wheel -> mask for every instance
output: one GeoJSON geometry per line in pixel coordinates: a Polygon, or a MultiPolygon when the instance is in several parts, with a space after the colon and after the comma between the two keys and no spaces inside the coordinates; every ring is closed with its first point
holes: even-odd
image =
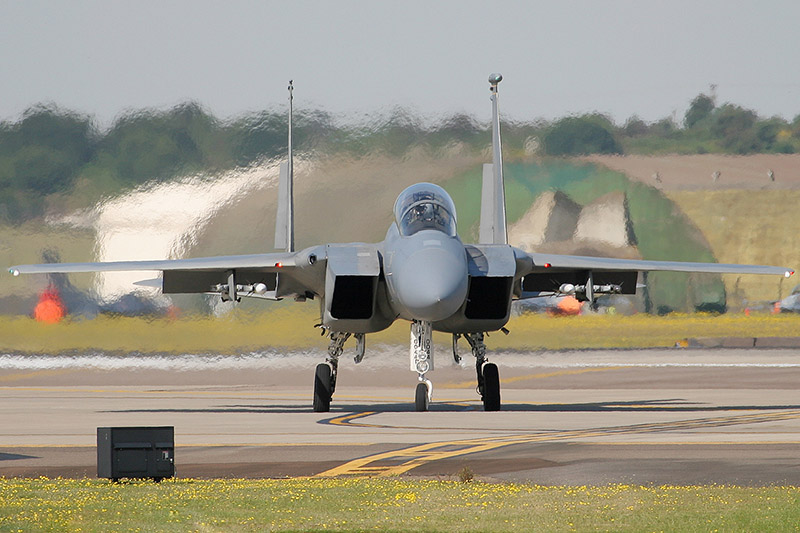
{"type": "Polygon", "coordinates": [[[429,404],[428,393],[428,389],[426,383],[422,382],[417,384],[415,398],[415,407],[416,411],[421,412],[428,411],[429,404]]]}
{"type": "Polygon", "coordinates": [[[500,393],[500,385],[497,365],[493,363],[486,363],[483,367],[484,387],[483,402],[485,411],[499,411],[501,406],[500,393]]]}
{"type": "Polygon", "coordinates": [[[332,396],[332,384],[331,367],[325,363],[319,363],[316,368],[314,387],[314,391],[313,408],[314,412],[326,412],[330,411],[330,404],[332,396]]]}

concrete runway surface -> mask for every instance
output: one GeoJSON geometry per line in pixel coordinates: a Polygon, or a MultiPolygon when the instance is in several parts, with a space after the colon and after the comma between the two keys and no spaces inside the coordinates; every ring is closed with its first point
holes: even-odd
{"type": "Polygon", "coordinates": [[[66,356],[0,355],[0,476],[96,476],[96,428],[104,426],[174,425],[178,477],[249,477],[399,475],[452,478],[468,466],[479,479],[523,481],[544,484],[602,484],[612,482],[655,484],[731,483],[745,485],[800,484],[800,350],[715,349],[601,350],[596,351],[491,353],[501,371],[503,411],[484,413],[475,390],[474,359],[466,353],[461,366],[455,365],[447,349],[437,347],[436,370],[427,376],[434,382],[434,400],[429,413],[414,413],[413,400],[416,375],[409,371],[406,347],[369,347],[360,366],[343,357],[331,413],[312,413],[311,404],[314,366],[325,358],[322,351],[247,354],[236,357],[80,354],[66,356]]]}

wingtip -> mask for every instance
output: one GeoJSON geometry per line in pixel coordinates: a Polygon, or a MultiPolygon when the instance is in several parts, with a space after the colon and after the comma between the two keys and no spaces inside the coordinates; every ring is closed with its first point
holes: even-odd
{"type": "Polygon", "coordinates": [[[10,268],[9,271],[12,275],[16,277],[20,275],[20,271],[14,268],[10,268]]]}

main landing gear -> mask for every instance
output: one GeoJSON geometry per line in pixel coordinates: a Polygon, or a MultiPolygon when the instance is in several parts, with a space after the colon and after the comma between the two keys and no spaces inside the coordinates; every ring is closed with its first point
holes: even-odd
{"type": "MultiPolygon", "coordinates": [[[[499,375],[497,365],[489,362],[486,357],[486,346],[484,340],[484,333],[481,332],[477,333],[470,333],[462,334],[470,345],[476,361],[477,387],[477,391],[483,402],[485,411],[499,411],[501,407],[499,375]]],[[[458,335],[454,334],[453,340],[454,356],[457,362],[461,360],[457,353],[456,346],[458,335]]]]}
{"type": "MultiPolygon", "coordinates": [[[[420,321],[413,321],[411,325],[411,343],[410,356],[411,370],[418,373],[419,379],[415,393],[415,411],[428,411],[432,396],[433,385],[425,376],[427,372],[433,370],[433,356],[432,327],[430,322],[420,321]]],[[[486,357],[486,346],[484,340],[484,332],[462,334],[470,345],[476,361],[477,383],[477,390],[481,397],[485,411],[499,411],[501,407],[499,375],[497,365],[489,362],[486,357]]],[[[454,334],[453,339],[453,354],[456,364],[461,361],[457,348],[457,340],[462,335],[454,334]]]]}
{"type": "MultiPolygon", "coordinates": [[[[330,342],[326,362],[317,365],[315,374],[314,389],[313,408],[314,412],[328,412],[330,409],[330,405],[335,388],[338,369],[339,358],[343,352],[344,343],[352,334],[343,332],[329,332],[330,342]]],[[[357,335],[359,353],[356,357],[356,362],[360,362],[360,360],[363,356],[363,335],[357,335]]]]}

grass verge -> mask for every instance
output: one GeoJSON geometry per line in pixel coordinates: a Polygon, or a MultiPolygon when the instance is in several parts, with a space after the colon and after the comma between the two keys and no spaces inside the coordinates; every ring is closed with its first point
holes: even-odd
{"type": "Polygon", "coordinates": [[[521,484],[392,479],[170,480],[157,484],[149,482],[114,484],[99,480],[37,479],[0,479],[0,531],[305,531],[316,530],[361,531],[371,529],[413,531],[503,531],[520,530],[577,531],[782,531],[794,529],[800,521],[800,487],[675,486],[646,486],[624,485],[555,487],[521,484]]]}
{"type": "MultiPolygon", "coordinates": [[[[312,328],[319,321],[315,306],[294,305],[281,308],[269,313],[231,313],[228,317],[186,316],[173,320],[101,316],[91,320],[66,320],[58,324],[44,324],[27,317],[0,317],[0,350],[10,352],[51,353],[94,350],[114,352],[211,353],[231,354],[267,349],[326,349],[327,341],[312,328]]],[[[598,315],[551,317],[540,314],[525,314],[511,319],[507,326],[511,334],[492,333],[486,343],[491,350],[626,348],[670,347],[684,339],[694,337],[800,337],[800,314],[711,315],[700,314],[656,316],[643,314],[630,316],[598,315]]],[[[368,335],[368,345],[382,344],[407,346],[409,331],[409,324],[400,320],[385,331],[368,335]]],[[[449,347],[450,335],[435,333],[434,342],[449,347]]]]}

